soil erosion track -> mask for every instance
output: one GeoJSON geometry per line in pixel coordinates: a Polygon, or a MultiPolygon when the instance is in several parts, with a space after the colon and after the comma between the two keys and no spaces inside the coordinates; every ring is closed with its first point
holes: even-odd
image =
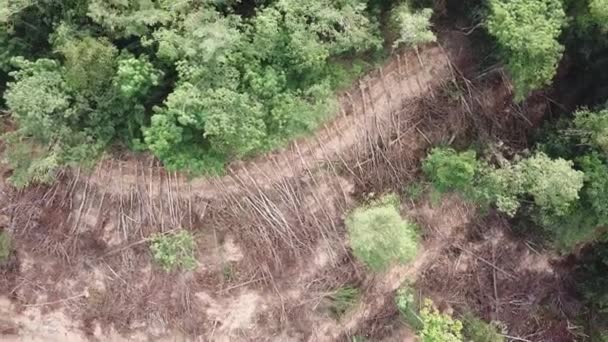
{"type": "Polygon", "coordinates": [[[110,158],[102,160],[92,173],[83,177],[79,170],[74,178],[87,182],[86,187],[100,187],[109,195],[123,195],[136,189],[139,194],[145,193],[152,198],[169,193],[177,194],[182,200],[192,196],[204,199],[213,199],[219,194],[237,191],[241,182],[253,179],[259,184],[271,184],[283,179],[299,175],[303,169],[311,169],[317,164],[327,161],[334,161],[346,152],[357,151],[357,144],[366,144],[368,139],[382,139],[382,143],[390,143],[389,137],[381,136],[386,127],[395,124],[390,118],[396,111],[402,111],[401,115],[408,115],[407,108],[403,108],[406,101],[425,95],[432,96],[434,87],[452,77],[449,60],[442,48],[437,46],[428,46],[416,52],[411,50],[394,56],[391,61],[376,72],[359,80],[358,84],[343,94],[339,100],[339,115],[325,125],[312,136],[295,141],[286,148],[245,162],[231,165],[226,175],[222,177],[212,177],[189,180],[187,176],[176,173],[169,173],[152,161],[134,160],[119,161],[110,158]]]}

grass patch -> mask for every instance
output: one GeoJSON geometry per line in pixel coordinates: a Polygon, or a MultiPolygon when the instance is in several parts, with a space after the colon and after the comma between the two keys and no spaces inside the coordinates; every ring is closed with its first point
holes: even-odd
{"type": "Polygon", "coordinates": [[[463,334],[469,341],[474,342],[505,342],[506,340],[500,333],[497,326],[486,322],[476,317],[471,313],[466,313],[463,317],[463,334]]]}
{"type": "Polygon", "coordinates": [[[0,264],[5,264],[9,259],[10,255],[12,251],[12,244],[11,239],[9,235],[6,231],[0,231],[0,264]]]}
{"type": "Polygon", "coordinates": [[[360,297],[360,289],[350,286],[345,286],[340,288],[339,288],[327,297],[331,301],[330,308],[332,315],[339,319],[354,306],[358,301],[360,297]]]}

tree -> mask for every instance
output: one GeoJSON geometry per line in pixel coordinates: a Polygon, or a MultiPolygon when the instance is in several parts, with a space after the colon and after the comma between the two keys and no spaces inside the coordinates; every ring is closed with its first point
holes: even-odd
{"type": "Polygon", "coordinates": [[[392,22],[398,33],[398,37],[393,43],[393,48],[396,48],[401,45],[416,47],[416,46],[427,43],[436,41],[436,35],[430,30],[431,24],[430,20],[433,13],[433,9],[427,8],[413,12],[407,2],[404,2],[396,7],[392,12],[392,22]]]}
{"type": "MultiPolygon", "coordinates": [[[[156,25],[169,23],[172,19],[170,10],[172,6],[171,1],[163,0],[158,1],[150,0],[91,0],[88,9],[88,14],[91,19],[102,26],[112,34],[118,37],[142,36],[148,33],[156,25]]],[[[191,1],[185,0],[179,0],[174,6],[177,8],[186,6],[191,1]]]]}
{"type": "Polygon", "coordinates": [[[573,121],[576,130],[575,133],[579,136],[582,143],[590,145],[597,148],[606,153],[608,153],[608,109],[604,109],[599,111],[593,112],[587,109],[583,109],[575,112],[575,117],[573,121]]]}
{"type": "Polygon", "coordinates": [[[407,263],[414,257],[417,251],[417,242],[416,227],[401,217],[398,211],[398,202],[396,197],[387,197],[376,203],[356,209],[346,218],[346,225],[353,254],[373,271],[382,271],[394,263],[407,263]]]}
{"type": "Polygon", "coordinates": [[[523,187],[534,199],[535,204],[542,210],[548,213],[560,216],[566,215],[569,211],[569,209],[579,198],[579,192],[583,186],[584,173],[573,169],[573,162],[559,158],[553,160],[543,153],[537,153],[536,155],[524,160],[516,165],[516,170],[521,173],[523,181],[523,187]]]}
{"type": "Polygon", "coordinates": [[[453,190],[462,191],[467,191],[473,184],[474,178],[479,166],[474,151],[467,151],[459,153],[450,148],[433,148],[423,162],[422,169],[425,174],[431,181],[436,189],[441,192],[453,190]]]}
{"type": "Polygon", "coordinates": [[[548,84],[555,74],[557,65],[565,48],[557,41],[566,22],[566,17],[561,0],[490,0],[490,13],[487,23],[489,33],[496,38],[506,62],[506,67],[514,81],[516,100],[523,100],[532,91],[540,88],[548,84]]]}
{"type": "Polygon", "coordinates": [[[590,16],[594,22],[600,26],[604,30],[608,30],[608,0],[589,0],[589,10],[590,16]]]}

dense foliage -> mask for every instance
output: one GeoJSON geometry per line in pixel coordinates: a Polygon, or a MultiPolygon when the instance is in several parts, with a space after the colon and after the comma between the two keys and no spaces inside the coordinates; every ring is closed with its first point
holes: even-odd
{"type": "Polygon", "coordinates": [[[487,20],[488,32],[495,37],[506,62],[506,66],[513,80],[517,100],[523,100],[530,91],[535,90],[549,84],[556,72],[557,65],[561,58],[564,48],[558,39],[566,22],[566,17],[561,0],[490,0],[490,14],[487,20]]]}
{"type": "Polygon", "coordinates": [[[430,300],[426,299],[423,307],[420,311],[420,315],[423,327],[419,334],[420,337],[423,342],[463,342],[462,331],[462,322],[453,318],[449,315],[439,312],[430,300]]]}
{"type": "Polygon", "coordinates": [[[411,287],[407,286],[401,286],[395,295],[395,303],[402,319],[412,328],[416,331],[422,342],[464,342],[462,333],[463,323],[459,320],[454,318],[450,315],[438,311],[430,298],[416,298],[411,287]]]}
{"type": "Polygon", "coordinates": [[[440,192],[451,191],[459,192],[466,198],[483,206],[495,205],[498,210],[510,216],[514,216],[521,204],[528,196],[533,199],[539,220],[550,230],[555,220],[561,219],[572,212],[571,207],[577,203],[584,181],[584,172],[575,170],[572,162],[560,158],[552,159],[543,153],[538,153],[513,164],[494,166],[477,159],[474,151],[457,152],[450,148],[433,148],[423,162],[423,170],[425,174],[431,181],[435,189],[440,192]]]}
{"type": "MultiPolygon", "coordinates": [[[[11,179],[16,186],[51,180],[58,168],[65,165],[91,165],[109,145],[117,143],[135,150],[148,150],[162,160],[168,168],[204,173],[220,173],[226,161],[277,147],[295,136],[310,132],[334,110],[333,90],[359,74],[365,59],[381,52],[383,42],[376,2],[363,0],[322,0],[306,1],[284,0],[261,2],[248,11],[240,1],[188,0],[109,0],[30,0],[4,1],[0,3],[0,91],[6,83],[3,99],[19,129],[4,138],[14,150],[6,156],[14,171],[11,179]]],[[[396,7],[397,29],[401,37],[394,45],[405,44],[410,46],[434,40],[430,27],[430,10],[412,11],[408,4],[396,2],[386,8],[396,7]]]]}
{"type": "Polygon", "coordinates": [[[399,203],[396,197],[388,196],[375,203],[355,209],[346,219],[346,225],[353,254],[373,271],[382,271],[392,264],[397,263],[407,263],[416,255],[418,239],[415,225],[402,218],[399,212],[399,203]]]}

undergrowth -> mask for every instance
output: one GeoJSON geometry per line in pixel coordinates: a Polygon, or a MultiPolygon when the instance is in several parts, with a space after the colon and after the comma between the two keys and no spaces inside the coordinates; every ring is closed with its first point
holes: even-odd
{"type": "Polygon", "coordinates": [[[196,266],[196,259],[195,255],[196,249],[196,244],[191,233],[183,230],[176,233],[166,234],[156,234],[152,236],[150,248],[155,262],[159,264],[164,270],[168,272],[179,269],[186,270],[193,270],[196,266]]]}
{"type": "Polygon", "coordinates": [[[482,320],[469,313],[463,315],[462,319],[457,319],[448,314],[440,312],[435,306],[432,300],[428,298],[418,298],[412,286],[404,285],[397,290],[395,297],[395,304],[399,312],[401,319],[411,328],[416,331],[422,342],[505,342],[504,337],[498,332],[497,327],[482,320]]]}

